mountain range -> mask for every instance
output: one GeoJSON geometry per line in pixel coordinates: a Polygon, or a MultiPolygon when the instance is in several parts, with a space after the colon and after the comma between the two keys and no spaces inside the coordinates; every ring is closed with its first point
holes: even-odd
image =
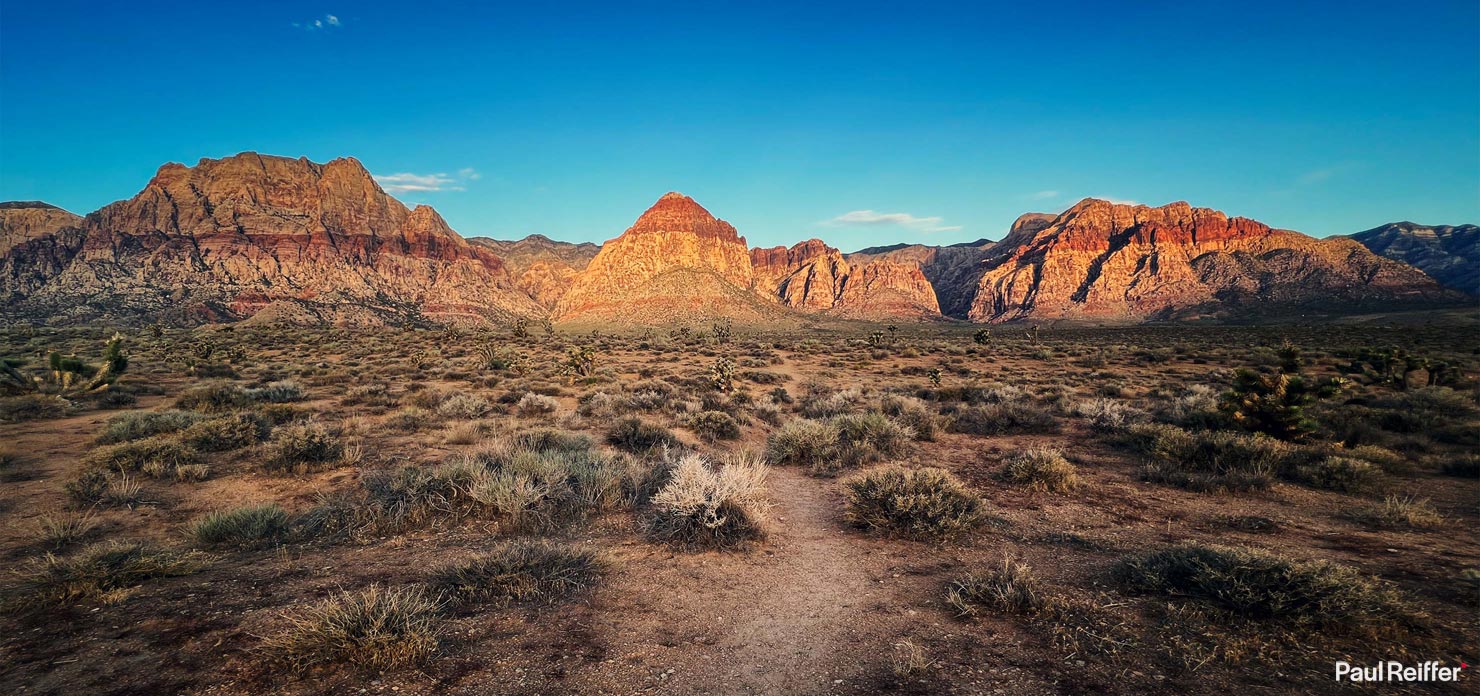
{"type": "Polygon", "coordinates": [[[372,324],[409,322],[468,323],[546,317],[561,323],[654,325],[726,317],[745,322],[794,324],[815,319],[1008,321],[1061,319],[1113,323],[1194,319],[1238,319],[1472,305],[1480,273],[1476,226],[1432,227],[1397,222],[1348,237],[1316,238],[1181,202],[1155,207],[1086,199],[1059,214],[1029,213],[1016,220],[1002,240],[936,246],[900,244],[845,253],[813,238],[788,247],[751,248],[735,228],[683,194],[665,193],[622,234],[602,245],[564,243],[536,235],[521,240],[463,239],[428,205],[409,209],[386,193],[358,161],[347,157],[320,164],[306,160],[244,153],[195,165],[165,164],[139,194],[81,217],[41,202],[0,203],[0,295],[6,317],[58,322],[104,317],[190,323],[231,321],[372,324]]]}

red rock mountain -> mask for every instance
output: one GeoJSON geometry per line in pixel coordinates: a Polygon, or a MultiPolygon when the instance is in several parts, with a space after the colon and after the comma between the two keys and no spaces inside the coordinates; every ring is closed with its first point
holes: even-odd
{"type": "Polygon", "coordinates": [[[553,309],[573,282],[576,275],[587,267],[601,247],[592,243],[571,243],[552,240],[536,233],[516,241],[503,241],[486,238],[469,238],[471,243],[490,249],[503,259],[518,288],[547,309],[553,309]]]}
{"type": "Polygon", "coordinates": [[[996,322],[1018,319],[1083,319],[1127,321],[1246,316],[1283,312],[1385,310],[1420,304],[1454,302],[1460,299],[1411,267],[1376,256],[1356,242],[1345,238],[1319,239],[1179,202],[1157,207],[1117,204],[1088,198],[1051,220],[1024,220],[981,261],[965,315],[971,321],[996,322]]]}
{"type": "Polygon", "coordinates": [[[34,201],[0,203],[0,301],[9,306],[42,287],[67,266],[80,248],[82,236],[79,226],[84,218],[48,204],[34,201]]]}
{"type": "Polygon", "coordinates": [[[219,160],[203,159],[194,167],[167,163],[138,195],[92,213],[80,222],[80,246],[65,266],[39,287],[8,287],[26,308],[65,315],[123,311],[186,320],[230,320],[256,315],[294,321],[352,321],[357,323],[425,317],[446,321],[540,314],[540,307],[516,288],[499,256],[464,241],[428,206],[409,209],[385,193],[357,160],[343,157],[321,165],[310,161],[245,153],[219,160]]]}
{"type": "Polygon", "coordinates": [[[714,316],[728,316],[749,320],[764,320],[777,314],[754,294],[755,276],[746,242],[728,222],[718,219],[689,197],[673,192],[664,195],[620,236],[605,243],[586,268],[576,275],[568,291],[560,298],[555,314],[561,321],[655,324],[714,316]]]}
{"type": "Polygon", "coordinates": [[[759,248],[751,250],[751,260],[755,269],[757,290],[772,299],[795,309],[826,312],[848,318],[871,319],[940,316],[935,290],[917,264],[881,259],[852,263],[837,250],[814,238],[790,247],[759,248]]]}

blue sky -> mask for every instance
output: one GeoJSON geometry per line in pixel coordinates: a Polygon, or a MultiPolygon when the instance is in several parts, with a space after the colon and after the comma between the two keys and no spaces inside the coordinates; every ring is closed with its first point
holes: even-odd
{"type": "Polygon", "coordinates": [[[160,164],[255,151],[323,160],[355,155],[405,202],[433,204],[461,234],[510,238],[538,232],[558,239],[599,241],[616,236],[664,191],[681,190],[737,226],[753,245],[781,245],[816,235],[845,250],[897,241],[948,243],[1000,235],[1023,211],[1058,211],[1086,196],[1160,204],[1177,199],[1317,235],[1350,233],[1402,218],[1433,224],[1480,223],[1480,4],[1472,0],[1418,4],[1270,2],[848,3],[294,3],[90,3],[0,2],[0,199],[41,199],[83,213],[138,192],[160,164]]]}

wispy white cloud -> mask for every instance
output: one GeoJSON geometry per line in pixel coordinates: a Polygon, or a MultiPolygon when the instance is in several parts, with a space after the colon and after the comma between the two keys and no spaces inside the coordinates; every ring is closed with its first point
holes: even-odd
{"type": "Polygon", "coordinates": [[[1303,173],[1296,178],[1296,185],[1307,186],[1318,184],[1347,173],[1362,169],[1362,164],[1358,162],[1343,162],[1312,170],[1303,173]]]}
{"type": "Polygon", "coordinates": [[[327,14],[322,17],[303,22],[292,22],[291,26],[295,28],[310,31],[315,31],[333,28],[338,28],[343,26],[341,19],[337,16],[332,14],[327,14]]]}
{"type": "Polygon", "coordinates": [[[963,227],[958,225],[951,226],[943,225],[944,219],[938,216],[919,217],[908,213],[883,213],[872,210],[858,210],[846,213],[820,223],[829,226],[901,226],[921,232],[938,232],[959,230],[963,227]]]}
{"type": "Polygon", "coordinates": [[[390,193],[405,193],[455,191],[466,191],[466,182],[479,179],[482,175],[472,168],[462,168],[454,176],[444,173],[420,174],[405,172],[389,174],[374,174],[374,178],[384,190],[390,193]]]}
{"type": "Polygon", "coordinates": [[[1124,199],[1112,196],[1090,196],[1093,198],[1104,200],[1113,204],[1122,205],[1129,205],[1133,206],[1138,205],[1142,205],[1142,203],[1136,200],[1124,199]]]}
{"type": "Polygon", "coordinates": [[[1058,198],[1061,196],[1061,192],[1057,190],[1043,190],[1031,194],[1027,197],[1034,200],[1046,200],[1058,198]]]}

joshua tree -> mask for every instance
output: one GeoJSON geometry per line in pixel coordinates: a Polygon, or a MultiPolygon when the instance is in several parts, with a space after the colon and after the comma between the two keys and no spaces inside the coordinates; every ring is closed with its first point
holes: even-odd
{"type": "Polygon", "coordinates": [[[991,333],[990,329],[983,328],[976,330],[973,334],[973,341],[979,345],[987,345],[991,339],[991,333]]]}
{"type": "Polygon", "coordinates": [[[565,369],[580,377],[588,376],[594,372],[598,355],[594,347],[588,346],[569,346],[566,351],[565,369]]]}
{"type": "Polygon", "coordinates": [[[938,368],[931,368],[928,373],[928,377],[932,385],[936,387],[940,387],[942,380],[942,371],[938,368]]]}
{"type": "Polygon", "coordinates": [[[727,357],[722,356],[710,367],[709,376],[711,383],[716,390],[724,392],[732,391],[734,387],[735,372],[736,368],[734,361],[727,357]]]}
{"type": "Polygon", "coordinates": [[[1281,368],[1277,374],[1269,375],[1247,369],[1237,370],[1232,388],[1222,396],[1220,408],[1233,422],[1250,431],[1261,432],[1283,440],[1301,440],[1316,427],[1304,414],[1304,407],[1319,400],[1334,396],[1344,385],[1344,380],[1338,379],[1315,380],[1299,374],[1302,362],[1298,347],[1288,344],[1280,350],[1281,368]]]}

